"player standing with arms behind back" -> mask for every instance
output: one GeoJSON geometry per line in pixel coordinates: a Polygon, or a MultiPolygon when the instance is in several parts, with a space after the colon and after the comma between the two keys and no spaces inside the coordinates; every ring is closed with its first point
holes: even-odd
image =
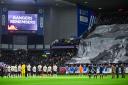
{"type": "Polygon", "coordinates": [[[27,66],[27,76],[31,76],[31,65],[29,63],[27,66]]]}
{"type": "Polygon", "coordinates": [[[9,64],[7,67],[7,73],[8,71],[7,76],[10,77],[11,70],[11,66],[9,64]]]}
{"type": "Polygon", "coordinates": [[[101,64],[99,68],[100,76],[100,78],[104,79],[103,78],[103,72],[104,68],[102,64],[101,64]]]}
{"type": "Polygon", "coordinates": [[[57,77],[57,70],[58,68],[56,64],[54,64],[53,67],[53,75],[56,75],[57,77]]]}
{"type": "Polygon", "coordinates": [[[97,78],[97,65],[95,63],[93,66],[93,70],[94,78],[97,78]]]}
{"type": "Polygon", "coordinates": [[[52,69],[51,65],[49,65],[47,71],[47,72],[50,77],[52,73],[52,69]]]}
{"type": "Polygon", "coordinates": [[[36,76],[36,71],[37,73],[36,69],[37,71],[36,66],[33,66],[32,69],[32,73],[33,77],[36,76]]]}
{"type": "Polygon", "coordinates": [[[43,67],[43,74],[46,75],[47,73],[47,66],[45,64],[43,67]]]}
{"type": "Polygon", "coordinates": [[[124,64],[121,64],[121,72],[122,78],[125,78],[125,68],[124,64]]]}
{"type": "Polygon", "coordinates": [[[19,64],[18,67],[18,77],[21,77],[21,64],[19,64]]]}
{"type": "Polygon", "coordinates": [[[113,63],[111,68],[112,70],[112,79],[115,78],[116,69],[114,64],[113,63]]]}
{"type": "Polygon", "coordinates": [[[25,77],[25,64],[22,64],[22,68],[21,66],[22,70],[21,68],[22,72],[21,70],[22,76],[23,77],[25,77]]]}
{"type": "Polygon", "coordinates": [[[39,64],[37,67],[38,71],[38,76],[41,76],[42,72],[42,65],[39,64]]]}

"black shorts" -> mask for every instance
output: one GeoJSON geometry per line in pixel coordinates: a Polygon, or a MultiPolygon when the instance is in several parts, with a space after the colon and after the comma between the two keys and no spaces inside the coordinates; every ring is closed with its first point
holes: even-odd
{"type": "Polygon", "coordinates": [[[94,75],[98,74],[96,73],[98,72],[94,71],[94,75]]]}
{"type": "Polygon", "coordinates": [[[43,72],[43,74],[47,74],[47,72],[43,72]]]}
{"type": "Polygon", "coordinates": [[[53,71],[53,74],[57,74],[57,71],[53,71]]]}
{"type": "Polygon", "coordinates": [[[88,74],[91,74],[93,72],[89,71],[88,74]]]}
{"type": "Polygon", "coordinates": [[[18,72],[15,72],[15,74],[18,74],[18,72]]]}
{"type": "Polygon", "coordinates": [[[19,72],[18,70],[18,74],[21,74],[20,70],[19,72]]]}
{"type": "Polygon", "coordinates": [[[49,71],[48,74],[51,74],[53,72],[49,71]]]}
{"type": "Polygon", "coordinates": [[[100,74],[103,74],[103,72],[100,72],[100,74]]]}
{"type": "Polygon", "coordinates": [[[38,71],[38,74],[41,74],[42,72],[43,71],[38,71]]]}
{"type": "Polygon", "coordinates": [[[31,73],[34,74],[36,74],[36,72],[31,73]]]}
{"type": "Polygon", "coordinates": [[[11,72],[12,75],[16,73],[15,72],[11,72]]]}
{"type": "Polygon", "coordinates": [[[31,71],[27,71],[27,73],[31,73],[31,71]]]}
{"type": "Polygon", "coordinates": [[[10,74],[12,72],[7,72],[7,74],[10,74]]]}

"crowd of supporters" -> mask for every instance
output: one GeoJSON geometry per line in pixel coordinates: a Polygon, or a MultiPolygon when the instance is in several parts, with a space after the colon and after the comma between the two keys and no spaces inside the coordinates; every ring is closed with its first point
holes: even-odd
{"type": "Polygon", "coordinates": [[[52,42],[51,46],[68,46],[73,45],[71,46],[75,45],[79,45],[79,38],[71,38],[67,39],[58,39],[52,42]]]}
{"type": "Polygon", "coordinates": [[[21,49],[19,50],[15,50],[17,51],[11,50],[2,50],[1,53],[0,62],[4,62],[4,63],[12,65],[24,63],[26,64],[30,63],[32,65],[36,65],[45,63],[50,64],[51,64],[55,63],[59,65],[63,65],[67,60],[72,58],[72,56],[76,55],[76,49],[53,49],[49,51],[51,51],[50,53],[52,54],[45,54],[44,55],[43,50],[27,50],[29,51],[21,49]]]}
{"type": "Polygon", "coordinates": [[[10,65],[21,64],[23,63],[28,64],[28,63],[32,65],[36,65],[45,63],[49,64],[53,64],[54,63],[58,65],[63,65],[66,61],[70,59],[74,56],[76,55],[77,51],[76,45],[78,45],[79,41],[79,39],[72,38],[68,39],[61,39],[52,43],[51,45],[51,49],[48,49],[49,53],[50,54],[45,53],[44,50],[28,49],[29,50],[21,49],[14,50],[10,49],[1,49],[0,55],[1,54],[0,58],[0,62],[5,62],[5,63],[10,65]],[[68,47],[57,48],[55,47],[58,46],[66,46],[68,47]]]}
{"type": "Polygon", "coordinates": [[[97,16],[96,24],[100,25],[104,25],[117,24],[128,24],[128,18],[127,14],[113,13],[113,12],[109,14],[105,13],[107,14],[99,13],[97,16]]]}
{"type": "Polygon", "coordinates": [[[128,15],[127,17],[128,13],[128,12],[106,12],[108,13],[104,12],[103,12],[96,14],[96,21],[93,25],[90,30],[86,30],[86,32],[81,35],[81,38],[85,38],[83,39],[87,38],[88,35],[94,31],[97,26],[101,25],[105,25],[118,24],[128,24],[128,15]]]}

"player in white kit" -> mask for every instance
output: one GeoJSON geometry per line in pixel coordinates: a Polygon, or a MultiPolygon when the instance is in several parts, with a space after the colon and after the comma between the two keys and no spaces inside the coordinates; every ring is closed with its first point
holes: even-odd
{"type": "Polygon", "coordinates": [[[31,76],[31,65],[29,63],[27,66],[27,76],[31,76]]]}
{"type": "Polygon", "coordinates": [[[48,76],[49,75],[53,74],[52,73],[52,67],[49,65],[47,69],[48,76]]]}
{"type": "Polygon", "coordinates": [[[38,72],[39,77],[42,73],[42,65],[38,64],[40,65],[37,66],[38,72]]]}
{"type": "Polygon", "coordinates": [[[18,76],[21,77],[21,64],[19,64],[18,67],[18,76]]]}
{"type": "Polygon", "coordinates": [[[11,75],[11,66],[9,64],[7,67],[7,76],[10,77],[11,75]]]}
{"type": "Polygon", "coordinates": [[[57,70],[58,68],[56,64],[54,64],[53,67],[53,74],[56,75],[57,74],[57,70]]]}
{"type": "Polygon", "coordinates": [[[45,64],[43,67],[43,74],[47,74],[47,66],[45,64]]]}
{"type": "Polygon", "coordinates": [[[36,76],[36,66],[33,66],[32,71],[33,76],[36,76]]]}
{"type": "Polygon", "coordinates": [[[14,75],[16,78],[18,70],[17,68],[17,65],[15,65],[14,68],[14,75]]]}
{"type": "Polygon", "coordinates": [[[11,66],[11,76],[15,77],[14,76],[14,66],[11,66]]]}

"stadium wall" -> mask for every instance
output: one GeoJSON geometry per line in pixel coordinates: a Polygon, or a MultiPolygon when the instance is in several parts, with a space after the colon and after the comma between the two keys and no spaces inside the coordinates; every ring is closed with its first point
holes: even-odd
{"type": "Polygon", "coordinates": [[[70,7],[70,10],[69,7],[48,7],[50,8],[45,8],[44,25],[45,30],[44,31],[45,40],[45,44],[49,44],[56,39],[67,38],[71,37],[72,36],[77,36],[77,18],[76,18],[77,16],[76,7],[70,7]]]}

